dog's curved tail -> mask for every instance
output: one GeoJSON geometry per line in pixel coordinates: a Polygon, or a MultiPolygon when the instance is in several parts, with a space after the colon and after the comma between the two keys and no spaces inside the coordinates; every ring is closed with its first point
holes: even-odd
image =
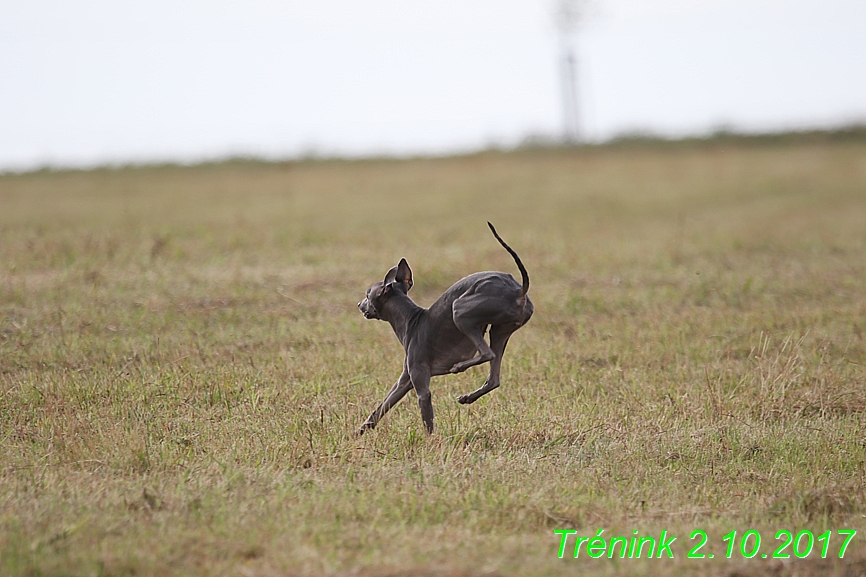
{"type": "Polygon", "coordinates": [[[503,241],[492,224],[488,221],[487,223],[494,236],[503,247],[508,251],[515,261],[522,275],[522,289],[520,295],[521,298],[528,293],[529,287],[529,276],[524,266],[516,252],[503,241]]]}

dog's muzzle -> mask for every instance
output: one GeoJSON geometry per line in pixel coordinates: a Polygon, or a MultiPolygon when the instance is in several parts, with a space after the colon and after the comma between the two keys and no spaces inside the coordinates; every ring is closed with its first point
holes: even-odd
{"type": "Polygon", "coordinates": [[[358,303],[358,307],[366,319],[378,319],[376,308],[366,299],[358,303]]]}

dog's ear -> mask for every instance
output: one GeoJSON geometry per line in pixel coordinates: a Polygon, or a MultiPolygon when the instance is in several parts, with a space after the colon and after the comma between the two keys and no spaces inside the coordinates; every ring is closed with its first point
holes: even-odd
{"type": "Polygon", "coordinates": [[[398,268],[399,267],[395,266],[390,269],[386,274],[383,283],[386,286],[393,282],[397,276],[398,268]]]}
{"type": "Polygon", "coordinates": [[[404,284],[407,291],[412,288],[413,285],[412,272],[405,258],[402,258],[396,268],[396,273],[394,279],[395,280],[404,284]]]}
{"type": "Polygon", "coordinates": [[[400,262],[397,266],[391,268],[385,276],[383,283],[387,286],[394,282],[400,283],[404,285],[407,291],[413,287],[412,272],[405,258],[402,258],[400,262]]]}

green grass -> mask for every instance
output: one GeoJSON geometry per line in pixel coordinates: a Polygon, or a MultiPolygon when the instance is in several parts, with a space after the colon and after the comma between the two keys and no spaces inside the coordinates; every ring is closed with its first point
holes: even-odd
{"type": "Polygon", "coordinates": [[[866,568],[866,382],[866,143],[729,143],[485,154],[445,159],[252,163],[0,175],[0,574],[7,575],[610,575],[849,575],[866,568]],[[404,256],[414,269],[416,302],[427,306],[456,279],[476,270],[518,271],[487,230],[488,219],[520,254],[530,273],[536,314],[512,339],[503,366],[503,386],[470,407],[454,400],[483,382],[487,366],[432,381],[437,433],[427,438],[412,398],[398,405],[371,435],[352,435],[400,373],[402,349],[387,324],[364,320],[355,307],[367,288],[404,256]],[[761,530],[764,552],[773,552],[777,530],[859,530],[843,560],[724,559],[724,533],[761,530]],[[557,528],[592,536],[603,527],[606,535],[676,534],[675,560],[557,559],[557,528]],[[686,560],[690,532],[706,530],[716,559],[686,560]]]}

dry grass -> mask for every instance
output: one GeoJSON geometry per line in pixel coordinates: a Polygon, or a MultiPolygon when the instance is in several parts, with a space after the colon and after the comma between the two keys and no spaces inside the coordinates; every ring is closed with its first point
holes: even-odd
{"type": "Polygon", "coordinates": [[[721,536],[733,529],[762,531],[768,551],[776,530],[865,529],[866,309],[866,144],[828,143],[785,146],[733,145],[490,154],[437,160],[244,164],[0,175],[0,573],[7,575],[558,575],[563,574],[862,575],[866,566],[865,535],[857,534],[843,561],[720,560],[721,536]],[[354,307],[366,288],[404,255],[415,269],[415,299],[426,306],[455,279],[480,269],[516,270],[483,224],[490,219],[528,265],[537,314],[512,340],[503,366],[503,387],[468,408],[453,401],[483,380],[484,367],[433,382],[437,435],[425,438],[415,403],[403,401],[370,436],[351,435],[400,372],[401,349],[386,324],[365,321],[354,307]],[[671,532],[679,537],[674,561],[557,559],[557,528],[575,528],[585,535],[671,532]],[[694,529],[708,531],[717,559],[685,560],[694,529]]]}

